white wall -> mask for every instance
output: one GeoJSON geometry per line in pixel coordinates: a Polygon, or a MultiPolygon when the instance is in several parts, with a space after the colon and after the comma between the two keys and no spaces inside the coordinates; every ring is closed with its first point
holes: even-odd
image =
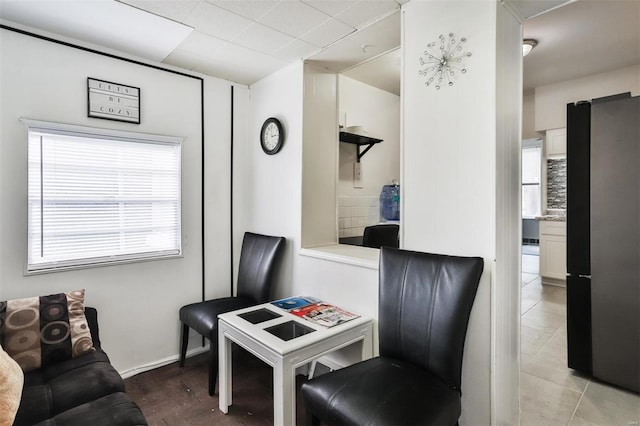
{"type": "MultiPolygon", "coordinates": [[[[513,206],[518,206],[517,196],[502,179],[512,179],[517,186],[518,156],[511,150],[520,144],[521,82],[517,72],[511,74],[511,81],[496,83],[501,79],[509,79],[509,73],[498,74],[498,65],[517,71],[520,58],[513,46],[521,36],[519,24],[495,1],[480,1],[447,2],[435,1],[411,2],[404,5],[403,48],[403,88],[402,215],[404,248],[423,251],[459,255],[476,255],[484,258],[485,266],[469,324],[463,365],[462,388],[463,413],[460,424],[487,425],[492,421],[492,406],[505,409],[491,397],[513,394],[512,380],[504,377],[503,368],[517,376],[517,365],[511,365],[517,357],[517,323],[512,323],[513,315],[492,309],[493,301],[509,302],[517,312],[518,300],[512,294],[503,295],[506,286],[511,286],[517,295],[518,279],[518,251],[502,250],[505,244],[518,245],[519,231],[518,221],[511,218],[513,206]],[[467,39],[464,49],[473,53],[466,61],[468,71],[457,79],[453,86],[445,86],[438,90],[424,85],[424,78],[418,75],[418,60],[429,43],[450,32],[467,39]],[[515,354],[500,354],[506,347],[515,354]],[[508,384],[506,389],[497,389],[497,385],[508,384]],[[516,103],[503,100],[510,95],[516,103]],[[504,168],[512,170],[505,177],[504,168]],[[505,187],[509,192],[498,195],[505,187]],[[508,51],[498,54],[498,48],[508,51]]],[[[517,398],[515,398],[516,409],[508,408],[509,422],[517,421],[517,398]]],[[[501,413],[493,413],[494,420],[502,417],[501,413]]]]}
{"type": "Polygon", "coordinates": [[[533,139],[542,137],[544,135],[535,131],[535,94],[531,93],[533,94],[523,95],[522,118],[522,139],[533,139]]]}
{"type": "Polygon", "coordinates": [[[497,54],[496,91],[496,135],[495,160],[496,164],[495,189],[496,193],[495,264],[492,275],[491,305],[492,319],[492,350],[491,361],[492,381],[491,404],[492,423],[499,425],[517,424],[519,420],[520,333],[521,269],[521,170],[522,98],[522,58],[521,53],[522,25],[506,8],[499,5],[497,9],[497,33],[496,50],[497,54]]]}
{"type": "MultiPolygon", "coordinates": [[[[45,41],[2,29],[0,77],[1,98],[0,159],[0,201],[2,212],[0,220],[0,300],[27,297],[85,288],[87,305],[98,307],[102,343],[117,370],[126,375],[146,366],[176,358],[179,346],[178,308],[184,304],[201,300],[202,271],[201,132],[201,80],[170,73],[45,41]],[[25,127],[19,122],[20,117],[80,125],[178,136],[183,137],[182,218],[183,257],[169,260],[153,261],[26,276],[24,270],[26,255],[26,169],[27,151],[25,127]],[[141,125],[87,118],[87,81],[88,76],[141,88],[141,125]]],[[[229,83],[208,77],[205,81],[205,132],[208,164],[207,181],[207,210],[212,217],[207,224],[207,270],[213,275],[213,268],[227,264],[229,254],[228,211],[216,216],[218,204],[228,206],[228,143],[230,131],[229,83]]],[[[228,266],[216,273],[228,289],[229,275],[228,266]]],[[[217,293],[215,280],[208,278],[208,293],[217,293]]]]}
{"type": "Polygon", "coordinates": [[[277,286],[273,290],[274,297],[291,295],[292,258],[300,246],[301,215],[302,139],[303,63],[299,62],[287,67],[251,86],[246,126],[248,133],[245,138],[237,138],[234,148],[234,216],[235,252],[234,259],[236,266],[240,255],[242,236],[245,230],[269,235],[284,236],[287,240],[283,265],[278,273],[277,286]],[[276,117],[281,121],[286,135],[282,149],[276,155],[266,155],[261,148],[259,141],[260,130],[263,123],[268,117],[276,117]]]}
{"type": "Polygon", "coordinates": [[[337,89],[337,76],[333,73],[306,62],[304,68],[303,135],[302,168],[302,248],[336,243],[338,238],[337,231],[337,187],[336,183],[338,158],[337,89]]]}
{"type": "MultiPolygon", "coordinates": [[[[204,160],[205,164],[204,177],[205,215],[205,299],[230,296],[231,268],[231,237],[229,227],[231,216],[230,199],[231,117],[231,83],[204,75],[204,109],[205,137],[204,160]]],[[[234,88],[234,106],[246,105],[248,101],[248,90],[242,85],[234,88]]],[[[201,345],[201,338],[192,338],[189,348],[195,348],[201,345]]],[[[244,137],[240,128],[234,128],[234,138],[244,137]]],[[[235,111],[233,120],[241,120],[243,114],[235,111]]],[[[199,336],[192,331],[191,337],[199,336]]],[[[191,302],[202,300],[198,298],[191,302]]],[[[245,106],[244,116],[247,110],[245,106]]]]}
{"type": "MultiPolygon", "coordinates": [[[[403,54],[405,63],[403,108],[405,113],[402,161],[404,206],[403,223],[407,248],[453,254],[483,256],[486,266],[470,322],[463,375],[463,416],[460,424],[491,424],[493,409],[498,411],[493,418],[506,423],[517,422],[517,359],[518,343],[517,302],[519,268],[517,250],[508,249],[519,245],[518,205],[518,168],[521,113],[520,79],[496,84],[498,59],[513,64],[504,74],[509,75],[520,66],[520,25],[492,0],[471,2],[411,2],[403,6],[405,17],[403,54]],[[475,59],[469,62],[469,72],[451,88],[447,87],[437,93],[424,87],[412,66],[424,48],[421,43],[449,30],[466,37],[475,59]],[[511,303],[512,311],[494,311],[501,318],[492,317],[491,303],[511,303]],[[504,398],[506,393],[511,396],[502,401],[492,401],[492,394],[504,398]],[[498,45],[509,52],[497,56],[498,45]],[[504,361],[507,365],[497,365],[492,359],[504,361]],[[502,97],[499,103],[495,98],[499,92],[502,97]]],[[[310,173],[309,152],[315,152],[317,138],[307,139],[308,121],[307,108],[310,94],[317,95],[316,86],[308,83],[318,75],[316,69],[288,67],[251,87],[250,128],[257,130],[266,116],[279,111],[290,127],[303,126],[303,140],[285,141],[296,153],[277,167],[288,170],[284,176],[302,187],[302,198],[292,191],[287,199],[256,194],[261,181],[269,179],[277,165],[264,155],[254,157],[246,170],[247,179],[258,182],[243,204],[257,217],[251,222],[258,231],[272,230],[293,239],[294,250],[287,250],[283,268],[292,274],[282,276],[275,295],[311,294],[377,319],[377,269],[370,264],[345,261],[331,249],[323,250],[298,249],[302,231],[296,231],[295,214],[306,216],[305,197],[328,197],[333,183],[326,181],[325,170],[318,174],[310,173]],[[304,77],[304,119],[299,114],[302,73],[304,77]],[[279,217],[283,210],[292,210],[289,225],[279,217]]],[[[249,149],[259,150],[257,139],[248,143],[249,149]]],[[[234,215],[234,223],[247,214],[239,210],[234,215]]],[[[322,165],[331,154],[324,151],[322,165]]]]}
{"type": "Polygon", "coordinates": [[[535,129],[539,132],[550,129],[566,127],[566,107],[568,103],[608,96],[631,91],[632,96],[640,95],[640,64],[612,71],[563,82],[537,87],[535,91],[535,129]]]}
{"type": "Polygon", "coordinates": [[[362,181],[362,188],[354,188],[353,181],[353,164],[356,160],[356,154],[357,150],[355,145],[344,143],[339,143],[339,196],[373,196],[378,197],[383,185],[388,184],[394,179],[399,181],[400,173],[400,97],[391,93],[368,85],[340,74],[339,79],[339,123],[344,126],[363,126],[364,130],[373,138],[384,139],[381,143],[375,145],[361,159],[362,181]]]}
{"type": "MultiPolygon", "coordinates": [[[[357,160],[358,146],[346,143],[339,143],[338,217],[339,223],[339,237],[363,236],[364,227],[380,223],[379,195],[384,184],[391,184],[393,180],[400,182],[400,96],[368,85],[340,74],[338,82],[339,121],[342,126],[362,126],[369,136],[384,140],[367,151],[360,161],[361,179],[358,185],[354,185],[354,165],[357,160]]],[[[361,152],[367,147],[363,145],[361,152]]]]}

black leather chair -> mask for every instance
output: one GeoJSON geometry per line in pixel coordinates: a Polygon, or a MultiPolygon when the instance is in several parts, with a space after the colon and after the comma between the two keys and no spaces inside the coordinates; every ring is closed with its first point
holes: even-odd
{"type": "Polygon", "coordinates": [[[304,383],[301,390],[308,423],[317,425],[321,422],[331,425],[455,425],[461,413],[461,394],[460,387],[463,351],[468,321],[483,268],[483,259],[476,257],[458,257],[414,252],[383,247],[380,254],[379,285],[379,356],[315,378],[304,383]]]}
{"type": "Polygon", "coordinates": [[[362,244],[364,247],[379,248],[383,246],[395,248],[399,247],[398,235],[399,231],[399,225],[393,224],[384,224],[382,225],[374,225],[366,227],[363,234],[363,242],[362,244]]]}
{"type": "Polygon", "coordinates": [[[274,272],[285,245],[285,238],[256,234],[248,232],[244,235],[239,266],[237,284],[237,296],[220,298],[191,304],[182,307],[179,312],[179,318],[182,323],[181,338],[180,367],[184,366],[189,336],[189,327],[210,340],[209,389],[209,395],[214,396],[218,371],[218,315],[224,313],[269,301],[274,272]]]}

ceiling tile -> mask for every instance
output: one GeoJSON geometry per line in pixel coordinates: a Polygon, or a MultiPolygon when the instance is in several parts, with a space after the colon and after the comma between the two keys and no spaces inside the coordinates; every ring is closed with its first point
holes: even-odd
{"type": "Polygon", "coordinates": [[[400,8],[399,4],[395,1],[391,0],[362,0],[360,1],[336,16],[336,18],[351,26],[359,29],[400,8]]]}
{"type": "Polygon", "coordinates": [[[196,8],[200,0],[116,0],[118,1],[148,12],[174,20],[182,23],[192,10],[196,8]]]}
{"type": "Polygon", "coordinates": [[[294,60],[303,59],[321,50],[318,47],[298,39],[294,39],[292,42],[284,46],[273,54],[275,57],[286,60],[294,60]]]}
{"type": "Polygon", "coordinates": [[[355,28],[351,27],[344,23],[332,18],[330,19],[314,29],[303,35],[300,38],[305,41],[319,47],[325,47],[341,39],[347,35],[355,31],[355,28]]]}
{"type": "Polygon", "coordinates": [[[2,10],[2,18],[20,24],[117,50],[160,62],[170,54],[193,30],[187,26],[163,17],[151,14],[126,4],[114,1],[72,1],[51,0],[47,1],[4,1],[0,3],[2,10]]]}
{"type": "Polygon", "coordinates": [[[282,68],[287,65],[286,61],[277,59],[239,46],[235,46],[227,51],[220,60],[210,61],[203,61],[194,68],[195,71],[217,76],[236,82],[248,85],[282,68]]]}
{"type": "Polygon", "coordinates": [[[232,40],[251,25],[253,21],[225,10],[206,2],[201,2],[189,15],[183,22],[192,26],[198,31],[226,40],[232,40]]]}
{"type": "Polygon", "coordinates": [[[506,2],[512,5],[517,11],[523,19],[529,19],[533,17],[558,7],[561,5],[569,2],[569,0],[539,0],[535,1],[527,0],[506,0],[506,2]]]}
{"type": "Polygon", "coordinates": [[[261,18],[279,3],[282,0],[205,0],[208,2],[229,11],[252,20],[257,21],[261,18]]]}
{"type": "Polygon", "coordinates": [[[259,22],[272,28],[290,35],[297,38],[307,32],[310,28],[314,28],[330,18],[329,16],[297,0],[287,0],[280,3],[262,18],[259,22]]]}
{"type": "Polygon", "coordinates": [[[163,63],[171,65],[190,70],[194,69],[203,59],[199,56],[195,54],[185,50],[179,49],[175,49],[163,62],[163,63]]]}
{"type": "Polygon", "coordinates": [[[233,40],[233,42],[240,45],[263,53],[270,54],[274,52],[295,39],[290,36],[255,22],[241,34],[233,40]]]}
{"type": "Polygon", "coordinates": [[[353,5],[353,4],[358,3],[359,0],[301,0],[305,3],[327,14],[327,15],[334,16],[342,12],[353,5]]]}
{"type": "Polygon", "coordinates": [[[213,60],[215,59],[219,59],[224,52],[231,46],[233,46],[230,42],[219,39],[197,31],[194,31],[177,47],[182,51],[197,55],[205,59],[213,60]]]}
{"type": "Polygon", "coordinates": [[[401,78],[400,79],[401,69],[401,49],[398,48],[386,54],[382,55],[350,69],[340,74],[357,80],[374,87],[390,92],[399,96],[400,92],[401,78]]]}
{"type": "Polygon", "coordinates": [[[398,11],[346,37],[339,42],[326,48],[307,59],[319,63],[324,67],[333,71],[339,72],[396,48],[400,46],[401,42],[401,13],[398,11]],[[362,48],[363,44],[367,46],[364,52],[362,48]]]}

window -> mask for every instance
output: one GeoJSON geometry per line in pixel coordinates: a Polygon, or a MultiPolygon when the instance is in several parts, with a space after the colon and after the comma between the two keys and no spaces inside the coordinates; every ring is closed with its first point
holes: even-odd
{"type": "Polygon", "coordinates": [[[181,139],[162,136],[88,128],[25,120],[28,130],[28,254],[27,271],[30,272],[181,255],[181,139]]]}
{"type": "Polygon", "coordinates": [[[541,161],[542,147],[538,140],[538,142],[531,145],[523,145],[522,156],[522,216],[525,218],[532,218],[540,215],[541,209],[541,161]]]}

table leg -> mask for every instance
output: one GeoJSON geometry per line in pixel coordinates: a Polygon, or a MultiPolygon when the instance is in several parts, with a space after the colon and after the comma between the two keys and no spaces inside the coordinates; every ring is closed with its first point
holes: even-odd
{"type": "Polygon", "coordinates": [[[291,367],[291,363],[281,360],[273,367],[274,399],[274,426],[295,426],[296,416],[295,411],[296,407],[295,396],[295,368],[291,367]]]}
{"type": "Polygon", "coordinates": [[[370,322],[367,327],[367,331],[364,335],[364,338],[362,342],[362,360],[366,360],[373,357],[373,328],[370,322]]]}
{"type": "Polygon", "coordinates": [[[223,327],[219,327],[219,336],[218,338],[219,344],[219,408],[224,414],[228,413],[228,408],[232,403],[232,342],[225,337],[223,327]]]}

